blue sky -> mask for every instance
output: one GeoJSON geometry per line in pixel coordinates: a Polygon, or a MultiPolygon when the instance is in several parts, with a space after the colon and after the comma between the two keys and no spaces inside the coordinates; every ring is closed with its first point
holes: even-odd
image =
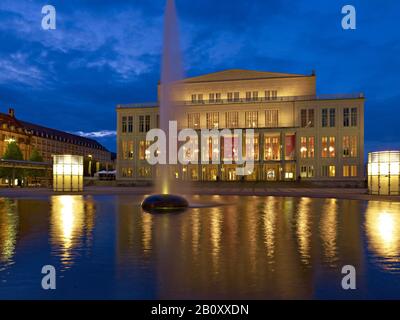
{"type": "MultiPolygon", "coordinates": [[[[5,113],[8,107],[13,107],[21,119],[71,132],[100,136],[98,140],[115,152],[116,103],[156,101],[156,84],[160,74],[160,58],[162,47],[162,29],[165,0],[80,0],[56,1],[0,0],[0,110],[5,113]],[[48,3],[54,5],[57,11],[57,29],[45,31],[41,27],[41,8],[48,3]]],[[[317,74],[317,89],[319,94],[330,93],[364,92],[366,96],[366,110],[365,139],[367,151],[389,148],[400,149],[398,125],[399,116],[400,32],[400,2],[395,0],[347,1],[225,0],[176,0],[180,25],[186,75],[191,76],[231,68],[237,68],[309,74],[314,69],[317,74]],[[341,26],[341,8],[348,3],[354,5],[357,13],[357,30],[343,30],[341,26]]]]}

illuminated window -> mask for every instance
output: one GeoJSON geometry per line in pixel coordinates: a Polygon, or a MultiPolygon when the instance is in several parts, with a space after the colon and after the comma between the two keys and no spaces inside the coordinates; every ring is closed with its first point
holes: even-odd
{"type": "Polygon", "coordinates": [[[225,115],[226,127],[229,128],[237,128],[239,124],[238,122],[239,116],[238,112],[226,112],[225,115]]]}
{"type": "Polygon", "coordinates": [[[322,176],[325,177],[335,177],[336,173],[336,169],[334,165],[328,165],[330,166],[325,165],[323,166],[322,167],[322,176]]]}
{"type": "Polygon", "coordinates": [[[192,114],[188,114],[188,128],[192,128],[196,129],[200,127],[200,113],[190,113],[192,114]]]}
{"type": "Polygon", "coordinates": [[[307,138],[305,137],[301,137],[300,140],[300,154],[301,158],[306,158],[307,156],[307,138]]]}
{"type": "Polygon", "coordinates": [[[357,157],[357,136],[344,136],[343,139],[343,157],[357,157]]]}
{"type": "MultiPolygon", "coordinates": [[[[254,134],[253,145],[253,150],[248,150],[253,153],[252,154],[254,160],[257,161],[259,160],[259,136],[258,134],[254,134]]],[[[247,145],[243,146],[243,158],[246,159],[247,150],[251,144],[250,137],[245,137],[246,144],[247,145]]]]}
{"type": "Polygon", "coordinates": [[[139,172],[139,177],[143,178],[150,177],[151,177],[151,168],[149,167],[139,167],[138,174],[139,172]]]}
{"type": "Polygon", "coordinates": [[[207,128],[210,129],[218,128],[219,126],[219,113],[217,112],[208,112],[210,113],[206,113],[206,116],[207,128]]]}
{"type": "Polygon", "coordinates": [[[221,93],[216,93],[216,102],[221,102],[221,93]]]}
{"type": "Polygon", "coordinates": [[[53,155],[53,187],[54,191],[83,191],[83,156],[71,155],[53,155]]]}
{"type": "Polygon", "coordinates": [[[266,127],[278,127],[278,120],[279,122],[278,114],[278,110],[266,110],[265,117],[265,123],[266,127]]]}
{"type": "Polygon", "coordinates": [[[249,111],[245,113],[246,123],[246,127],[249,128],[254,128],[258,127],[258,112],[256,111],[249,111]]]}
{"type": "Polygon", "coordinates": [[[148,158],[149,157],[149,153],[146,149],[149,147],[151,142],[146,140],[141,140],[139,143],[139,160],[144,160],[148,158]]]}
{"type": "Polygon", "coordinates": [[[191,97],[191,99],[192,103],[196,103],[197,101],[197,95],[196,94],[192,94],[191,97]]]}
{"type": "Polygon", "coordinates": [[[278,136],[265,136],[264,139],[264,160],[280,160],[280,140],[278,136]]]}
{"type": "Polygon", "coordinates": [[[310,178],[314,177],[314,167],[312,166],[301,166],[300,169],[300,177],[303,178],[310,178]]]}
{"type": "Polygon", "coordinates": [[[357,165],[344,165],[343,168],[343,177],[357,177],[357,165]]]}
{"type": "Polygon", "coordinates": [[[214,93],[210,93],[209,96],[209,102],[212,103],[215,101],[215,94],[214,93]]]}
{"type": "Polygon", "coordinates": [[[228,92],[227,94],[227,98],[228,102],[232,102],[233,100],[233,93],[232,92],[228,92]]]}
{"type": "Polygon", "coordinates": [[[241,99],[238,98],[240,97],[240,93],[238,92],[234,92],[234,101],[237,102],[241,99]]]}
{"type": "Polygon", "coordinates": [[[331,157],[335,157],[335,137],[322,137],[322,144],[321,157],[324,158],[331,157]]]}

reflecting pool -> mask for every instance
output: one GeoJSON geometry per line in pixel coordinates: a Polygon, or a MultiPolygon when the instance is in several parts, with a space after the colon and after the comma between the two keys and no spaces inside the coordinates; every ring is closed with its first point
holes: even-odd
{"type": "Polygon", "coordinates": [[[400,203],[394,202],[279,197],[233,196],[194,196],[189,200],[197,206],[179,214],[149,214],[142,211],[140,204],[144,196],[101,196],[61,195],[41,198],[0,198],[0,299],[28,298],[33,299],[223,299],[319,299],[400,298],[400,203]],[[43,290],[41,286],[43,265],[54,265],[57,271],[57,290],[43,290]],[[357,272],[357,290],[343,290],[341,286],[343,265],[353,265],[357,272]],[[222,205],[209,208],[208,203],[217,203],[222,205]]]}

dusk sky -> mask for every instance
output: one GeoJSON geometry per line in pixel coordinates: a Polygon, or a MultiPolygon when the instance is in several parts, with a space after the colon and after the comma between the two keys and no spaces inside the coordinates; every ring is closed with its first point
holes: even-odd
{"type": "MultiPolygon", "coordinates": [[[[70,132],[82,132],[90,136],[101,135],[98,141],[115,152],[116,104],[156,101],[157,83],[159,79],[162,42],[163,15],[165,0],[136,0],[56,1],[0,0],[0,112],[6,112],[9,107],[15,108],[17,118],[70,132]],[[41,29],[42,7],[47,4],[53,4],[57,11],[57,30],[41,29]]],[[[395,0],[376,1],[290,1],[250,0],[246,1],[226,0],[176,0],[180,25],[186,75],[192,76],[231,68],[309,74],[316,69],[318,94],[364,92],[366,97],[365,110],[365,135],[366,151],[390,148],[400,150],[399,129],[400,19],[400,2],[395,0]],[[354,5],[357,13],[357,30],[343,30],[341,26],[341,8],[348,3],[354,5]]]]}

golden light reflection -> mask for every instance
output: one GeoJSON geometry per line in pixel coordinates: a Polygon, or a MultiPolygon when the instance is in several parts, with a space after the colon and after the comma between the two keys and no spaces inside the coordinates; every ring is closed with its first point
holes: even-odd
{"type": "Polygon", "coordinates": [[[275,206],[275,202],[273,197],[267,197],[266,201],[266,205],[264,211],[263,223],[264,227],[264,241],[266,248],[267,255],[270,259],[274,257],[275,242],[276,218],[275,206]]]}
{"type": "Polygon", "coordinates": [[[223,214],[218,206],[211,210],[210,217],[211,221],[210,222],[210,229],[211,251],[214,270],[214,273],[219,273],[219,263],[221,244],[221,232],[223,220],[223,214]]]}
{"type": "Polygon", "coordinates": [[[16,205],[13,201],[5,199],[0,199],[0,262],[6,263],[11,261],[15,253],[16,241],[17,235],[18,217],[16,207],[16,205]]]}
{"type": "Polygon", "coordinates": [[[73,262],[73,249],[79,245],[80,245],[85,228],[85,219],[84,200],[83,196],[77,196],[64,195],[60,196],[54,196],[50,199],[52,204],[51,211],[51,242],[55,249],[60,251],[61,262],[65,265],[71,265],[73,262]]]}
{"type": "Polygon", "coordinates": [[[325,204],[323,208],[321,220],[320,225],[320,237],[321,235],[325,259],[330,263],[332,263],[336,260],[337,256],[337,214],[338,208],[337,199],[326,199],[325,204]]]}
{"type": "Polygon", "coordinates": [[[393,263],[397,263],[400,262],[400,203],[390,202],[380,202],[370,201],[366,213],[365,226],[369,247],[377,257],[383,263],[380,265],[389,270],[393,268],[393,263]]]}
{"type": "Polygon", "coordinates": [[[142,217],[142,244],[144,253],[148,253],[151,250],[152,246],[152,229],[153,218],[151,214],[143,214],[142,217]]]}
{"type": "Polygon", "coordinates": [[[310,262],[310,242],[311,242],[310,209],[309,207],[312,199],[303,197],[300,200],[298,211],[297,223],[297,227],[296,232],[298,240],[299,247],[299,251],[301,258],[304,263],[309,264],[310,262]]]}
{"type": "Polygon", "coordinates": [[[199,250],[200,232],[200,212],[198,208],[194,209],[191,215],[192,235],[192,249],[195,255],[197,256],[199,250]]]}

